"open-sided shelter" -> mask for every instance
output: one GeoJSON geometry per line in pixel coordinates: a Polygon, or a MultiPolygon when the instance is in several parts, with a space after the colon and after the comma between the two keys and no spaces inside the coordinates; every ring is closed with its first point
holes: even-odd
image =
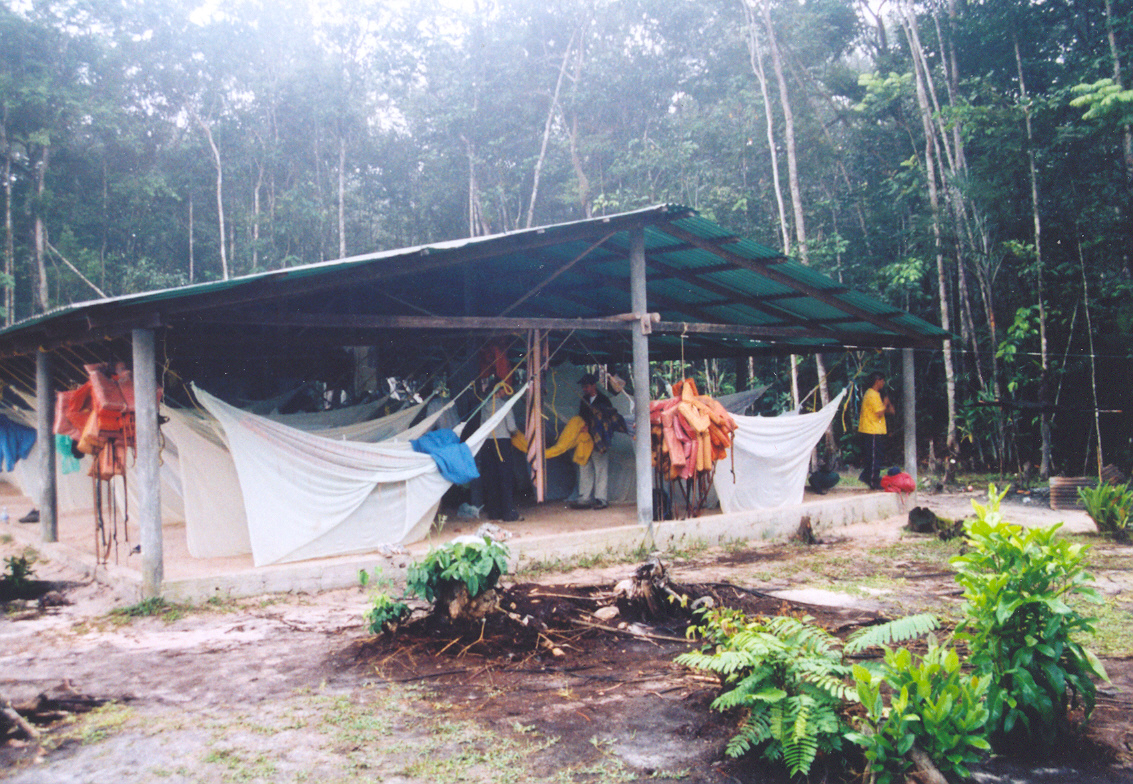
{"type": "MultiPolygon", "coordinates": [[[[50,442],[54,387],[68,379],[66,366],[52,356],[78,350],[132,356],[137,400],[137,472],[144,592],[160,594],[162,568],[157,391],[160,371],[185,379],[309,377],[343,361],[342,346],[373,346],[384,371],[404,374],[468,351],[468,337],[531,333],[546,352],[586,361],[631,362],[636,411],[648,411],[650,359],[746,356],[758,352],[806,353],[850,347],[935,348],[948,333],[914,316],[849,288],[750,239],[739,237],[683,206],[662,205],[630,212],[496,235],[397,249],[167,290],[73,304],[0,330],[0,361],[11,378],[35,379],[39,439],[50,442]]],[[[636,439],[638,522],[647,527],[653,520],[649,439],[636,439]]],[[[54,538],[54,454],[41,449],[44,496],[40,505],[44,539],[54,538]]],[[[912,405],[906,405],[906,450],[910,442],[912,405]]]]}

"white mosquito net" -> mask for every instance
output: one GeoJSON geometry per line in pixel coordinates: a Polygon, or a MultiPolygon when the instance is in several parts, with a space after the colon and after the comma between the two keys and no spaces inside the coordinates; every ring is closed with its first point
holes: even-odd
{"type": "MultiPolygon", "coordinates": [[[[407,543],[421,539],[430,527],[443,493],[452,484],[442,477],[432,456],[414,451],[408,440],[367,443],[330,439],[291,428],[240,410],[194,387],[198,401],[219,423],[230,451],[242,493],[253,560],[256,566],[372,550],[383,544],[407,543]]],[[[473,455],[523,393],[522,389],[489,417],[466,441],[473,455]]]]}

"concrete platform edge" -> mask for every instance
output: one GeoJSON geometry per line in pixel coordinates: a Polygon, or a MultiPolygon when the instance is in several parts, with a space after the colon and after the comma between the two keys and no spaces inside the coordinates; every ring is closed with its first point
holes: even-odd
{"type": "MultiPolygon", "coordinates": [[[[783,508],[708,515],[698,518],[654,523],[652,542],[646,529],[633,525],[594,530],[564,532],[507,541],[517,568],[539,562],[560,563],[586,556],[625,555],[640,549],[667,551],[697,545],[715,546],[738,541],[785,539],[796,532],[803,516],[809,517],[813,531],[820,536],[841,526],[898,515],[916,503],[916,497],[902,497],[888,493],[869,493],[846,498],[813,501],[783,508]]],[[[403,582],[407,565],[430,548],[427,541],[410,545],[408,554],[385,557],[377,553],[263,567],[197,578],[163,581],[163,596],[170,601],[199,603],[214,598],[234,598],[276,593],[309,593],[358,586],[362,571],[372,574],[377,567],[384,577],[403,582]]],[[[108,584],[123,602],[134,603],[141,599],[141,573],[118,565],[94,566],[92,556],[63,543],[45,543],[37,539],[38,529],[24,530],[10,524],[0,529],[50,559],[61,561],[85,576],[108,584]]]]}

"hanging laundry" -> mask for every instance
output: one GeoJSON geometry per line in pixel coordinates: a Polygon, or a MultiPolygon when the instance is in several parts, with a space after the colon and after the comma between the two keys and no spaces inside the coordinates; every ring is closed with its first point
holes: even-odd
{"type": "MultiPolygon", "coordinates": [[[[125,473],[126,449],[136,447],[135,402],[132,374],[123,363],[117,363],[113,369],[103,364],[84,365],[89,380],[76,389],[57,393],[54,432],[72,438],[79,453],[96,456],[90,470],[91,476],[104,480],[125,473]]],[[[157,388],[157,398],[160,403],[162,389],[157,388]]]]}
{"type": "Polygon", "coordinates": [[[35,429],[21,423],[14,422],[4,415],[0,415],[0,455],[5,471],[11,472],[16,462],[27,457],[36,441],[36,433],[35,429]]]}
{"type": "Polygon", "coordinates": [[[56,446],[56,450],[60,457],[60,468],[62,474],[71,474],[81,469],[81,460],[75,453],[75,441],[70,436],[59,434],[55,434],[56,446]]]}
{"type": "Polygon", "coordinates": [[[673,385],[673,398],[654,401],[650,403],[650,417],[653,446],[653,463],[667,480],[690,479],[700,472],[711,472],[718,461],[727,457],[736,425],[735,420],[720,402],[709,396],[698,394],[694,380],[690,378],[673,385]]]}

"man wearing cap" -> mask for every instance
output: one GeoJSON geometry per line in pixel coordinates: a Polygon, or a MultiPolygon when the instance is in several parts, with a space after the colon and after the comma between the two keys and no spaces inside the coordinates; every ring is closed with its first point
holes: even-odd
{"type": "Polygon", "coordinates": [[[605,509],[608,505],[609,439],[613,432],[604,424],[620,418],[607,397],[597,389],[597,376],[587,373],[578,380],[583,390],[579,408],[579,415],[585,423],[585,429],[594,441],[594,449],[587,463],[579,466],[578,499],[571,505],[575,508],[605,509]]]}

